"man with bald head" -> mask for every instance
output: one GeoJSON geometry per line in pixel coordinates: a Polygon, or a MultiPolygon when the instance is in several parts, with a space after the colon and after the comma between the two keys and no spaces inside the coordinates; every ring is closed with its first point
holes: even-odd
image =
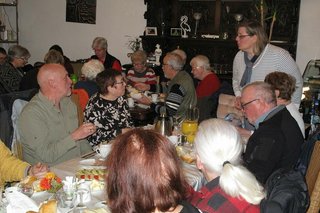
{"type": "Polygon", "coordinates": [[[40,69],[37,78],[40,89],[39,93],[35,95],[22,111],[18,121],[18,126],[20,133],[21,141],[23,148],[23,154],[24,160],[32,164],[36,162],[43,162],[51,166],[81,155],[91,150],[89,143],[84,139],[96,131],[96,127],[91,123],[83,124],[78,128],[77,106],[71,101],[71,81],[65,68],[59,64],[45,64],[40,69]]]}
{"type": "Polygon", "coordinates": [[[291,115],[284,105],[277,106],[275,92],[269,84],[262,82],[254,82],[243,87],[240,103],[245,116],[251,124],[255,126],[255,130],[249,139],[246,148],[243,158],[245,165],[256,177],[263,185],[269,176],[276,170],[280,168],[288,169],[293,168],[297,161],[300,154],[300,149],[304,139],[299,127],[296,121],[291,115]]]}

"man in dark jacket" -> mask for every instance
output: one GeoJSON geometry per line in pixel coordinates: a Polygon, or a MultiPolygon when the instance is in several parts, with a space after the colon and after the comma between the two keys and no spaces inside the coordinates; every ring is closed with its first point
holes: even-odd
{"type": "Polygon", "coordinates": [[[286,108],[282,105],[277,106],[275,93],[269,84],[261,82],[253,82],[242,89],[241,106],[245,116],[251,124],[255,126],[255,130],[249,139],[247,145],[243,158],[246,166],[256,177],[260,182],[264,184],[271,173],[280,168],[292,168],[295,164],[300,154],[300,148],[304,140],[301,132],[297,123],[286,108]]]}

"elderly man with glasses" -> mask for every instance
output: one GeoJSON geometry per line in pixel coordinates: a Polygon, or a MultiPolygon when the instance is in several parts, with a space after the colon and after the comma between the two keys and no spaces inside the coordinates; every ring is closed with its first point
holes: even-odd
{"type": "Polygon", "coordinates": [[[264,184],[269,176],[276,170],[280,168],[293,168],[300,154],[300,148],[304,140],[303,136],[297,123],[291,115],[284,105],[277,106],[275,92],[269,84],[262,82],[254,82],[243,87],[240,103],[245,116],[251,124],[255,126],[255,130],[249,139],[246,148],[243,158],[245,166],[251,171],[262,184],[264,184]]]}

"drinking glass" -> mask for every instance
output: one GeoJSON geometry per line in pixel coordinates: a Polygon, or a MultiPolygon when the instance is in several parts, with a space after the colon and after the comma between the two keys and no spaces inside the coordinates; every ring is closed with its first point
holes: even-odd
{"type": "Polygon", "coordinates": [[[28,196],[29,197],[31,197],[33,195],[34,191],[32,184],[31,186],[29,185],[23,184],[19,184],[18,187],[18,191],[28,196]]]}
{"type": "Polygon", "coordinates": [[[193,144],[196,132],[197,132],[198,128],[199,110],[197,107],[190,107],[187,111],[186,118],[182,123],[182,133],[187,137],[187,141],[191,144],[193,144]]]}
{"type": "Polygon", "coordinates": [[[85,194],[89,194],[90,193],[88,189],[84,188],[79,188],[77,191],[77,195],[79,195],[80,202],[79,202],[75,208],[75,211],[73,212],[80,212],[78,213],[82,212],[82,210],[87,208],[87,207],[84,203],[84,196],[85,194]]]}

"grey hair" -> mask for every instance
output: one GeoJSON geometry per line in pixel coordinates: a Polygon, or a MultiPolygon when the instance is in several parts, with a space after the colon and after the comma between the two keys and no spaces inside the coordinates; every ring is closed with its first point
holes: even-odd
{"type": "Polygon", "coordinates": [[[185,53],[186,52],[180,49],[176,49],[171,52],[177,54],[181,57],[183,64],[184,65],[185,65],[187,58],[187,54],[185,53]]]}
{"type": "Polygon", "coordinates": [[[81,73],[85,76],[86,79],[90,80],[94,80],[96,78],[97,74],[101,72],[105,69],[103,64],[98,60],[96,59],[92,59],[84,64],[81,69],[81,73]]]}
{"type": "Polygon", "coordinates": [[[255,93],[254,95],[256,99],[257,98],[261,99],[267,103],[274,107],[277,105],[276,96],[275,92],[271,85],[262,81],[255,81],[245,86],[242,91],[243,92],[249,87],[254,87],[255,93]]]}
{"type": "Polygon", "coordinates": [[[97,48],[106,49],[107,51],[108,45],[107,40],[103,37],[97,37],[93,40],[92,45],[92,49],[97,48]]]}
{"type": "Polygon", "coordinates": [[[31,56],[29,51],[26,48],[19,45],[15,45],[11,46],[8,50],[8,58],[9,62],[12,62],[14,58],[29,58],[31,56]]]}
{"type": "Polygon", "coordinates": [[[252,173],[248,171],[245,167],[241,165],[241,155],[243,151],[243,147],[240,135],[235,127],[226,121],[219,119],[209,119],[202,122],[199,126],[195,139],[195,151],[200,161],[207,170],[220,176],[219,184],[223,190],[229,195],[233,197],[242,197],[248,202],[255,205],[259,204],[261,200],[266,196],[263,188],[252,173]],[[228,162],[227,165],[223,163],[228,162]]]}
{"type": "Polygon", "coordinates": [[[166,54],[166,58],[167,56],[168,58],[167,64],[171,66],[174,70],[179,71],[181,71],[182,70],[184,65],[182,60],[181,56],[175,53],[170,52],[166,54]]]}
{"type": "Polygon", "coordinates": [[[211,70],[209,58],[204,55],[198,55],[193,58],[192,59],[190,62],[190,64],[191,66],[195,64],[197,66],[203,67],[204,69],[208,71],[209,70],[211,70]]]}

